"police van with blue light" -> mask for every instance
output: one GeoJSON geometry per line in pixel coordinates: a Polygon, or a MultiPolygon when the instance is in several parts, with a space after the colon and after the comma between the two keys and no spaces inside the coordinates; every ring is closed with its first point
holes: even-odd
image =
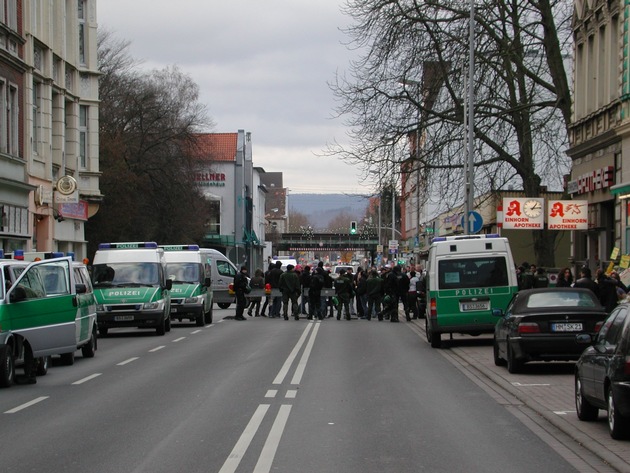
{"type": "Polygon", "coordinates": [[[168,277],[172,280],[171,299],[171,320],[176,320],[180,322],[185,319],[195,322],[197,326],[213,323],[213,292],[211,284],[213,260],[210,250],[201,248],[197,245],[191,245],[160,245],[164,252],[168,270],[168,277]]]}
{"type": "Polygon", "coordinates": [[[97,318],[99,335],[107,335],[110,328],[119,327],[153,328],[157,335],[163,335],[171,329],[170,309],[172,281],[168,278],[166,261],[163,250],[154,242],[118,242],[116,243],[100,243],[95,254],[92,269],[92,278],[97,304],[97,318]]]}
{"type": "Polygon", "coordinates": [[[441,335],[457,333],[473,335],[484,333],[493,333],[496,322],[492,310],[496,308],[505,309],[512,297],[518,290],[514,261],[508,239],[495,234],[434,237],[430,246],[427,265],[426,287],[427,291],[427,311],[425,321],[427,341],[435,348],[441,347],[441,335]]]}

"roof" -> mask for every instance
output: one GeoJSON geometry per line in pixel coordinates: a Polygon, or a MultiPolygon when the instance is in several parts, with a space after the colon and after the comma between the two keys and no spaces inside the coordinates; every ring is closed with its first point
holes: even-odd
{"type": "Polygon", "coordinates": [[[205,133],[194,135],[197,141],[197,148],[193,152],[194,157],[202,160],[216,162],[234,162],[236,159],[238,133],[205,133]]]}

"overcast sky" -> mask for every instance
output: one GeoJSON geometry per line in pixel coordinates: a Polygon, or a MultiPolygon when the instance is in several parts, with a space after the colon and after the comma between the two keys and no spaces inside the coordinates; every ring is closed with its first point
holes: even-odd
{"type": "Polygon", "coordinates": [[[262,167],[268,172],[283,172],[284,184],[293,193],[321,192],[326,193],[372,193],[375,186],[368,182],[361,183],[360,171],[337,158],[319,158],[330,142],[347,142],[346,132],[340,118],[334,118],[335,99],[327,83],[334,81],[335,73],[345,70],[354,54],[343,44],[347,39],[341,30],[351,20],[339,11],[343,0],[106,0],[98,0],[97,22],[99,26],[112,31],[117,38],[129,40],[131,56],[144,62],[142,68],[153,69],[176,65],[199,85],[202,101],[216,125],[212,132],[236,132],[239,128],[252,133],[254,165],[262,167]]]}

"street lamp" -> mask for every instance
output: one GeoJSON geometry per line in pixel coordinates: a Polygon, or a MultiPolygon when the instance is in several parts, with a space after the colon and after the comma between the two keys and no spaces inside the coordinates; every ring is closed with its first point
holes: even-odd
{"type": "Polygon", "coordinates": [[[465,188],[466,196],[466,206],[464,218],[465,234],[470,234],[469,214],[474,208],[474,134],[474,78],[475,64],[474,60],[475,42],[474,28],[475,26],[475,16],[474,0],[470,0],[469,40],[468,94],[468,147],[466,184],[465,188]]]}

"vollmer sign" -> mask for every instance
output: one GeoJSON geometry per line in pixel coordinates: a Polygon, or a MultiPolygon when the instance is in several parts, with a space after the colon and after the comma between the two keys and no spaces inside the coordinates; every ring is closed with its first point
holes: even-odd
{"type": "Polygon", "coordinates": [[[195,172],[194,176],[194,180],[196,184],[200,186],[211,187],[224,187],[226,184],[226,177],[224,173],[217,173],[201,171],[199,172],[195,172]]]}

